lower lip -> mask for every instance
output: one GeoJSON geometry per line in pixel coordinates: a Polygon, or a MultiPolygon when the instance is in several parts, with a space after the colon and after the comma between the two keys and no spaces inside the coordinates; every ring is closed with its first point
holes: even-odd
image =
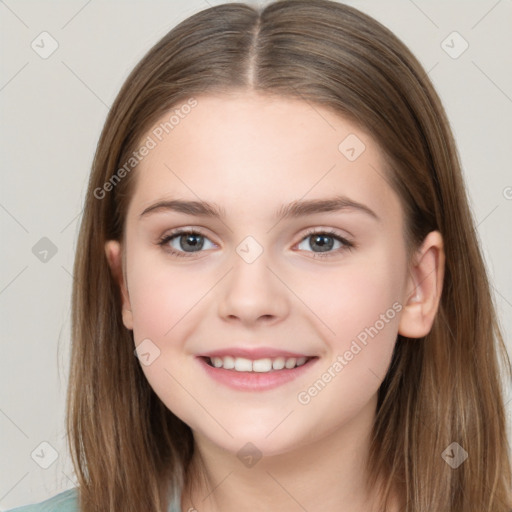
{"type": "Polygon", "coordinates": [[[266,372],[241,372],[210,366],[203,357],[197,357],[197,359],[208,375],[213,379],[220,383],[233,389],[244,391],[263,391],[273,389],[285,384],[299,377],[309,370],[316,362],[318,358],[314,357],[302,365],[291,369],[285,369],[266,372]]]}

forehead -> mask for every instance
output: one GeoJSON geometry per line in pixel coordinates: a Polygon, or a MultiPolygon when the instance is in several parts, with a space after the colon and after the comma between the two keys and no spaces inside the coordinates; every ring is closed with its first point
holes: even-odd
{"type": "Polygon", "coordinates": [[[142,142],[151,140],[152,148],[137,166],[137,178],[133,202],[138,208],[147,206],[150,202],[168,195],[207,200],[246,211],[250,207],[254,207],[254,214],[272,210],[284,203],[302,198],[313,199],[340,194],[350,196],[354,201],[370,202],[379,210],[390,207],[390,202],[398,202],[385,177],[384,160],[377,144],[368,133],[349,120],[321,106],[294,99],[250,93],[233,93],[221,95],[197,96],[194,108],[183,108],[187,101],[176,105],[159,119],[143,137],[142,142]]]}

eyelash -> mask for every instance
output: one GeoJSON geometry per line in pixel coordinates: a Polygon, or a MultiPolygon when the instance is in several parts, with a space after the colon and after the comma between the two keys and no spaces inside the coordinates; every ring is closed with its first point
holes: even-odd
{"type": "MultiPolygon", "coordinates": [[[[339,254],[341,251],[351,250],[355,247],[354,243],[339,235],[335,231],[328,229],[319,230],[317,229],[312,229],[307,231],[299,243],[311,236],[320,234],[329,236],[337,240],[343,244],[343,247],[335,251],[331,251],[322,253],[316,253],[312,252],[314,258],[324,258],[339,254]]],[[[180,257],[192,257],[194,253],[187,253],[183,251],[177,251],[168,247],[167,245],[172,239],[178,236],[189,234],[201,236],[207,238],[204,234],[197,230],[193,229],[181,229],[165,235],[158,241],[158,245],[162,247],[171,254],[180,257]]]]}

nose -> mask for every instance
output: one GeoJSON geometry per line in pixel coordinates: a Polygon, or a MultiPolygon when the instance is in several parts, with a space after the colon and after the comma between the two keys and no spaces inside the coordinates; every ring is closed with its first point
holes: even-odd
{"type": "Polygon", "coordinates": [[[259,257],[250,263],[234,253],[232,268],[220,286],[220,296],[218,302],[218,314],[225,322],[240,323],[248,327],[263,323],[267,325],[283,321],[289,313],[290,299],[290,292],[274,270],[270,266],[264,251],[259,257]]]}

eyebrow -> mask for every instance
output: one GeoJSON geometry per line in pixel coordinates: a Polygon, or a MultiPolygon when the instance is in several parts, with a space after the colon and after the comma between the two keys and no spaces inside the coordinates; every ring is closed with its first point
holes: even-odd
{"type": "MultiPolygon", "coordinates": [[[[348,211],[354,210],[364,213],[372,217],[376,220],[380,220],[377,214],[367,206],[359,202],[353,200],[345,196],[336,196],[331,198],[308,200],[298,200],[282,206],[274,212],[274,220],[280,220],[292,218],[297,218],[315,214],[348,211]]],[[[225,210],[217,204],[204,201],[193,201],[174,199],[159,201],[149,206],[141,213],[140,218],[153,213],[171,211],[196,216],[208,217],[220,219],[225,219],[226,215],[225,210]]]]}

